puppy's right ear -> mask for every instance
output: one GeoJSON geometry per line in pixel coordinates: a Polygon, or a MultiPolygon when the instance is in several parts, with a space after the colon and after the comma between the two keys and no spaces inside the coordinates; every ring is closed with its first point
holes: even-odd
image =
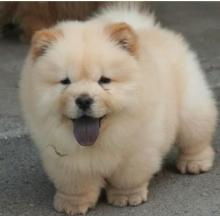
{"type": "Polygon", "coordinates": [[[49,47],[62,35],[61,32],[61,31],[50,29],[42,29],[44,30],[37,31],[34,35],[32,39],[31,46],[32,47],[31,49],[32,57],[33,61],[36,61],[38,57],[39,57],[45,54],[49,47]]]}

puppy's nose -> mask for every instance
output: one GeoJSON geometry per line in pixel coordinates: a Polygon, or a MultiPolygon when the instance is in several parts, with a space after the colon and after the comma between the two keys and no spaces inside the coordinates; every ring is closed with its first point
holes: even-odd
{"type": "Polygon", "coordinates": [[[83,94],[81,95],[77,98],[76,98],[75,102],[79,108],[83,110],[84,111],[90,108],[91,104],[93,103],[93,99],[86,94],[83,94]]]}

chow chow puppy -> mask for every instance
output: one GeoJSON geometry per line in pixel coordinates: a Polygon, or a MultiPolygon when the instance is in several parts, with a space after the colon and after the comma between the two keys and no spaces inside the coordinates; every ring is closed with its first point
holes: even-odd
{"type": "Polygon", "coordinates": [[[175,143],[179,148],[179,154],[177,160],[177,167],[181,173],[189,173],[196,174],[208,171],[213,165],[214,153],[211,143],[216,124],[217,112],[213,95],[206,81],[196,56],[181,35],[168,30],[155,23],[153,16],[147,12],[139,9],[138,3],[132,6],[126,5],[114,6],[102,10],[96,17],[84,22],[73,21],[60,23],[53,27],[37,32],[33,38],[31,47],[21,76],[20,91],[23,112],[33,138],[37,145],[47,174],[56,187],[56,194],[54,198],[54,206],[57,211],[64,211],[68,214],[73,215],[80,213],[84,214],[97,203],[101,188],[105,188],[108,202],[116,206],[139,205],[147,200],[149,182],[155,173],[159,171],[164,157],[175,143]]]}

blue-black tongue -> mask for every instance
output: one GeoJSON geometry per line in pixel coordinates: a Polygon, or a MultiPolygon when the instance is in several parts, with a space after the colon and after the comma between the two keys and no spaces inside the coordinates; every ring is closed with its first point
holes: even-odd
{"type": "Polygon", "coordinates": [[[93,145],[97,139],[99,132],[100,123],[98,118],[94,118],[87,116],[83,116],[79,118],[74,120],[74,134],[77,141],[80,145],[85,146],[93,145]]]}

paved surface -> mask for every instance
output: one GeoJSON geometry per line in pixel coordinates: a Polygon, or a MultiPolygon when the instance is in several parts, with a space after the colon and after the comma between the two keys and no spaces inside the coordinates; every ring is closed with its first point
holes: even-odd
{"type": "MultiPolygon", "coordinates": [[[[37,152],[30,139],[21,120],[17,95],[19,74],[27,49],[27,45],[22,44],[16,39],[7,39],[0,38],[0,132],[0,216],[59,216],[52,208],[52,199],[54,192],[53,186],[48,180],[43,171],[38,157],[37,152]]],[[[149,202],[138,207],[128,208],[116,208],[106,204],[105,198],[102,198],[96,209],[90,212],[89,215],[93,216],[105,216],[116,215],[123,216],[132,215],[145,216],[220,216],[220,133],[218,128],[214,142],[217,155],[214,168],[211,172],[197,176],[187,175],[181,175],[176,172],[174,163],[175,153],[170,154],[167,159],[163,170],[153,180],[150,186],[149,202]]],[[[193,48],[197,50],[203,67],[206,72],[209,82],[216,94],[216,98],[220,101],[220,26],[219,22],[220,18],[220,3],[151,3],[157,15],[164,25],[183,33],[190,42],[193,48]]]]}

